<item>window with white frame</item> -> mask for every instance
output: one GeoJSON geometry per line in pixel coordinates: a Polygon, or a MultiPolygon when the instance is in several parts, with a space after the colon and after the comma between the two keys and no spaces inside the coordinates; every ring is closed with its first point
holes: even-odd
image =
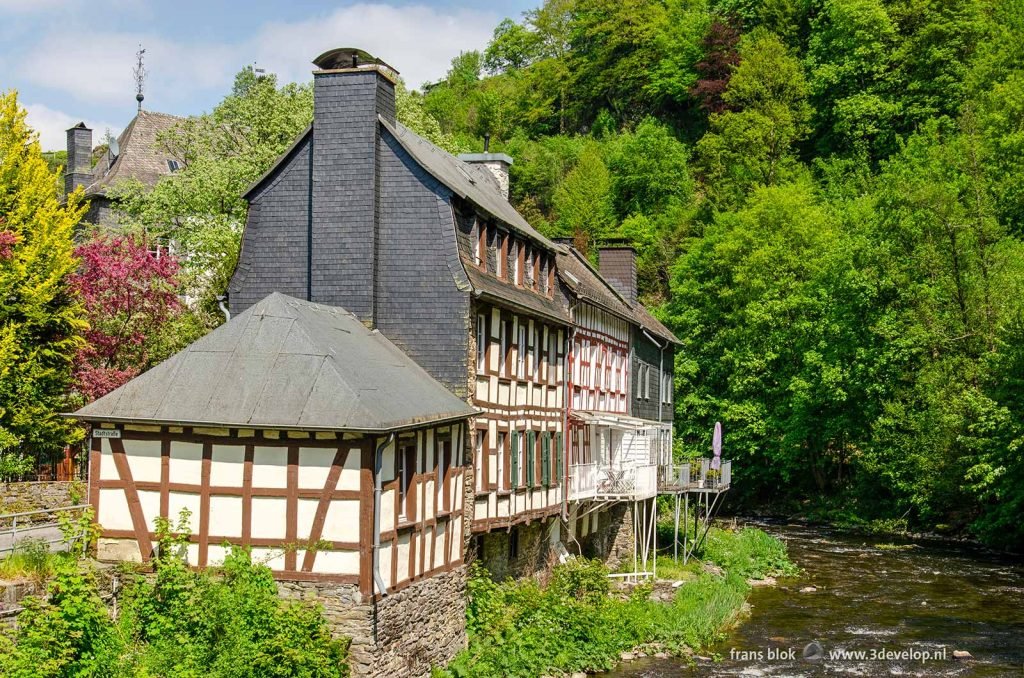
{"type": "Polygon", "coordinates": [[[477,358],[477,373],[480,374],[484,373],[486,368],[486,351],[488,339],[486,316],[480,313],[477,318],[476,336],[477,358]]]}
{"type": "Polygon", "coordinates": [[[557,377],[557,367],[558,363],[557,348],[557,332],[553,329],[549,329],[548,340],[548,384],[555,384],[557,377]]]}
{"type": "Polygon", "coordinates": [[[533,344],[531,353],[532,359],[532,363],[533,381],[539,381],[540,355],[541,350],[540,343],[540,338],[541,336],[539,326],[535,323],[533,334],[533,344]]]}

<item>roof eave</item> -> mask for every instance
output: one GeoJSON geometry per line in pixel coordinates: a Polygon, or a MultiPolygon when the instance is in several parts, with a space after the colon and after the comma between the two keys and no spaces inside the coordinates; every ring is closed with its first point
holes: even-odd
{"type": "Polygon", "coordinates": [[[84,422],[111,423],[118,424],[157,426],[182,426],[216,428],[269,429],[292,431],[327,432],[337,432],[383,434],[464,420],[479,413],[478,408],[469,408],[471,412],[461,413],[446,413],[433,417],[416,418],[397,422],[384,426],[318,426],[287,424],[236,422],[168,420],[136,417],[128,417],[71,413],[61,413],[59,416],[84,422]]]}

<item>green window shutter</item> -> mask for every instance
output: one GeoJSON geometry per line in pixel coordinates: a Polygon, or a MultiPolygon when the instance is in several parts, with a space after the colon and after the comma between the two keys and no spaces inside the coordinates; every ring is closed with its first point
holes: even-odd
{"type": "Polygon", "coordinates": [[[511,437],[510,460],[510,487],[514,489],[518,487],[519,479],[519,435],[518,431],[511,431],[511,437]]]}
{"type": "Polygon", "coordinates": [[[526,466],[526,485],[532,488],[535,484],[535,471],[536,463],[535,456],[536,452],[535,439],[535,432],[529,430],[526,434],[526,445],[524,459],[526,466]]]}
{"type": "Polygon", "coordinates": [[[551,476],[550,433],[545,430],[542,434],[542,454],[541,458],[542,470],[542,485],[549,488],[551,484],[551,476]]]}
{"type": "Polygon", "coordinates": [[[563,479],[564,454],[563,443],[563,432],[558,432],[555,439],[556,459],[555,476],[556,482],[560,485],[563,479]]]}

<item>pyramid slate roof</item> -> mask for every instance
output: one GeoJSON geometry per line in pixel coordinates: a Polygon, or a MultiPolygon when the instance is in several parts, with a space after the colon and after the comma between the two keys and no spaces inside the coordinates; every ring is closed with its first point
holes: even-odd
{"type": "Polygon", "coordinates": [[[260,427],[288,429],[379,432],[466,418],[476,411],[451,393],[377,330],[370,330],[345,309],[313,303],[274,293],[164,362],[71,415],[82,420],[229,427],[260,427]]]}
{"type": "Polygon", "coordinates": [[[157,134],[171,128],[183,119],[168,114],[146,111],[140,111],[118,137],[119,153],[111,165],[109,151],[94,165],[91,183],[84,188],[86,197],[102,196],[117,182],[126,179],[136,179],[148,188],[152,188],[162,177],[172,173],[166,161],[175,159],[172,155],[161,149],[157,143],[157,134]]]}

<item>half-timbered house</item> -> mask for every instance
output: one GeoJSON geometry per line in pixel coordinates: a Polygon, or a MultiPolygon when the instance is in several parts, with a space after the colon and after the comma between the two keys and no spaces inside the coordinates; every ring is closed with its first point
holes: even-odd
{"type": "Polygon", "coordinates": [[[531,227],[507,200],[509,157],[491,153],[457,159],[395,121],[394,70],[360,50],[344,49],[328,52],[315,60],[313,124],[284,156],[246,194],[250,207],[237,271],[230,286],[230,306],[236,312],[274,291],[347,308],[368,325],[379,329],[451,391],[478,408],[465,442],[473,474],[466,491],[475,509],[470,532],[503,541],[503,545],[476,540],[486,556],[510,546],[514,558],[522,540],[524,554],[536,552],[544,535],[557,538],[558,516],[562,510],[564,361],[569,316],[555,273],[556,245],[531,227]],[[528,522],[529,532],[521,541],[516,531],[528,522]]]}
{"type": "Polygon", "coordinates": [[[582,544],[589,544],[588,554],[616,561],[639,550],[648,555],[653,538],[654,501],[659,489],[659,477],[672,474],[672,400],[671,373],[677,339],[637,301],[635,252],[629,247],[601,248],[598,272],[578,250],[564,244],[557,258],[558,273],[572,300],[573,329],[569,346],[567,388],[568,455],[566,520],[570,537],[582,544]],[[614,543],[624,520],[630,541],[614,543]]]}
{"type": "MultiPolygon", "coordinates": [[[[446,597],[430,595],[413,603],[452,606],[456,615],[463,609],[460,573],[465,556],[464,449],[466,419],[474,412],[379,332],[370,329],[345,310],[273,293],[168,360],[74,414],[93,426],[90,462],[90,499],[102,529],[98,544],[99,559],[147,562],[154,556],[156,518],[188,517],[188,562],[199,567],[222,562],[228,544],[249,547],[254,559],[267,564],[281,580],[331,586],[334,594],[356,606],[417,586],[421,582],[454,573],[446,597]]],[[[392,615],[398,625],[409,610],[397,607],[375,619],[349,615],[339,630],[356,639],[355,650],[364,649],[375,627],[392,615]]],[[[464,636],[457,618],[447,646],[431,649],[424,658],[442,661],[460,648],[464,636]]],[[[368,664],[383,669],[380,656],[368,664]]]]}

